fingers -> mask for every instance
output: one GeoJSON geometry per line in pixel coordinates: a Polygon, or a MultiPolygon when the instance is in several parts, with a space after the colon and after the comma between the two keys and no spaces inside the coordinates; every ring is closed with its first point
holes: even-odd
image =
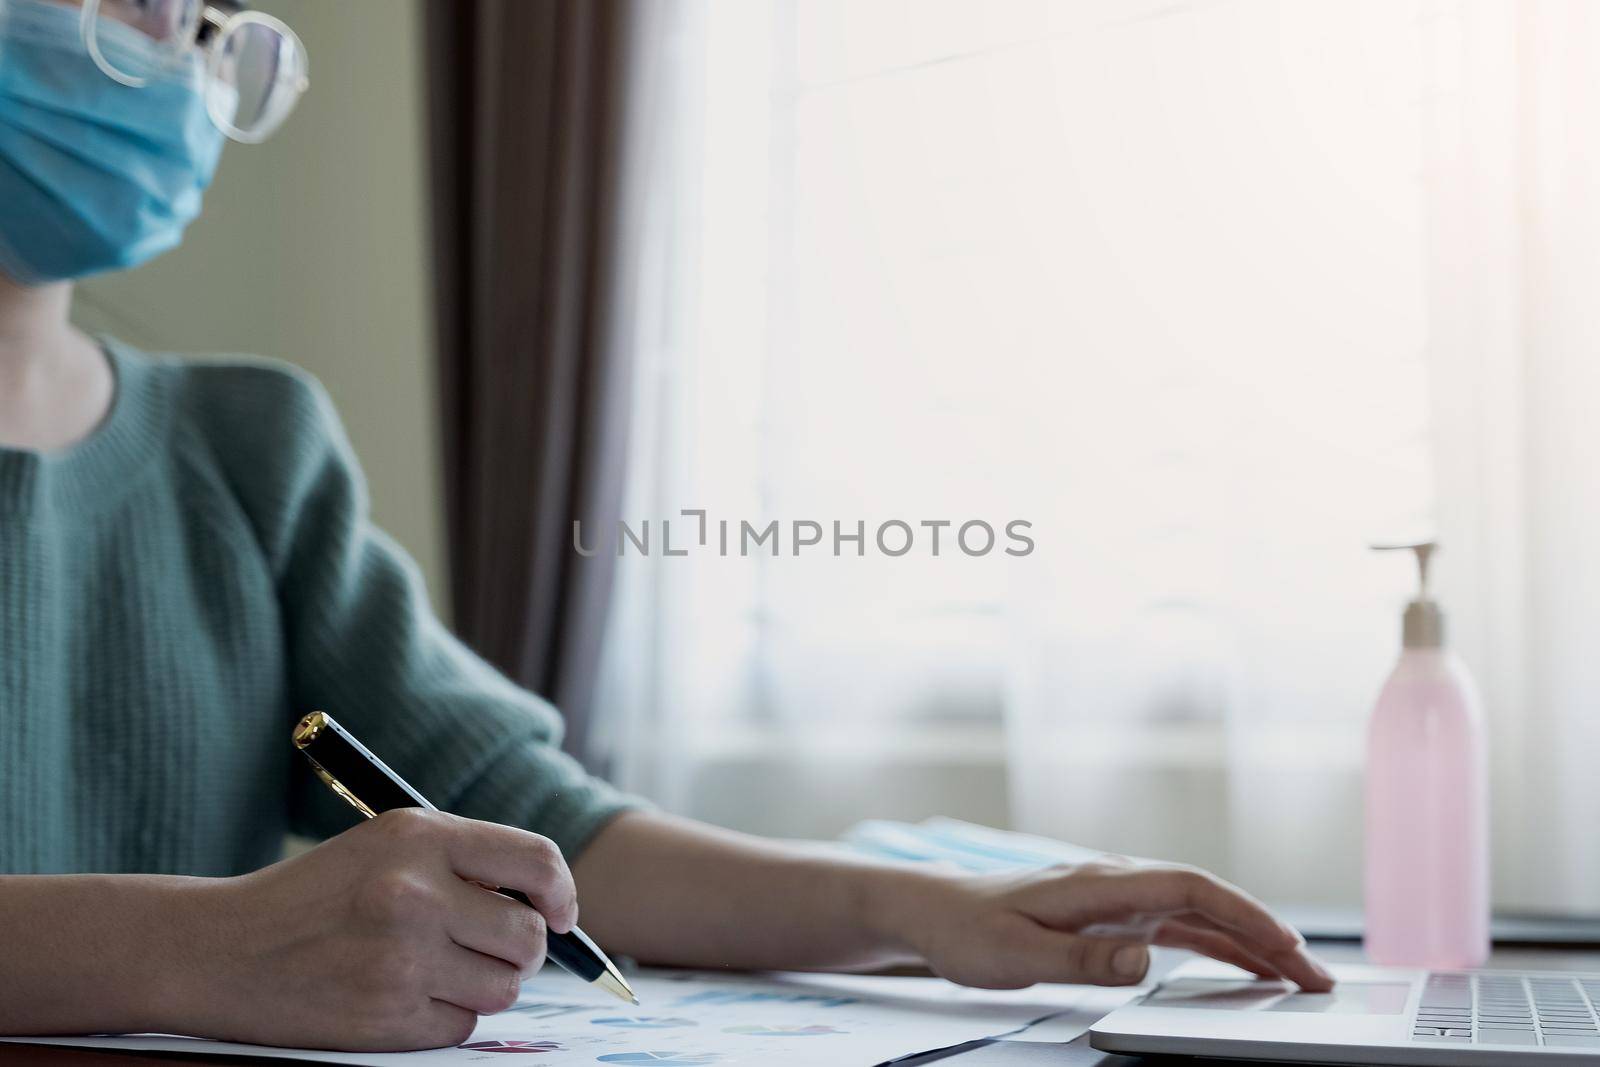
{"type": "Polygon", "coordinates": [[[565,933],[577,922],[576,890],[570,870],[559,849],[549,839],[516,828],[444,815],[449,831],[445,836],[448,861],[459,877],[522,891],[553,930],[565,933]]]}
{"type": "Polygon", "coordinates": [[[1253,953],[1306,990],[1320,991],[1332,988],[1332,977],[1305,952],[1303,939],[1292,928],[1276,919],[1261,903],[1239,889],[1197,868],[1175,866],[1104,870],[1096,887],[1101,905],[1123,913],[1199,916],[1232,936],[1253,953]]]}
{"type": "Polygon", "coordinates": [[[451,944],[443,953],[429,963],[431,968],[430,994],[433,999],[482,1015],[498,1013],[512,1006],[518,999],[522,977],[517,968],[503,960],[451,944]]]}
{"type": "Polygon", "coordinates": [[[536,908],[465,881],[458,881],[459,889],[451,889],[447,903],[446,932],[457,945],[507,962],[524,975],[533,974],[543,962],[546,946],[546,921],[536,908]]]}
{"type": "Polygon", "coordinates": [[[1167,920],[1161,924],[1155,935],[1154,943],[1166,947],[1189,950],[1232,965],[1266,979],[1282,979],[1283,975],[1274,967],[1245,949],[1229,935],[1212,929],[1204,929],[1176,920],[1167,920]]]}
{"type": "Polygon", "coordinates": [[[1258,946],[1277,952],[1297,948],[1301,943],[1297,934],[1272,916],[1265,907],[1242,891],[1201,870],[1185,867],[1166,867],[1119,872],[1115,877],[1119,894],[1130,909],[1139,912],[1175,913],[1194,912],[1242,935],[1258,946]]]}
{"type": "Polygon", "coordinates": [[[1306,990],[1321,991],[1332,987],[1332,977],[1305,952],[1303,939],[1293,929],[1275,918],[1261,903],[1239,889],[1199,869],[1173,865],[1126,867],[1092,864],[1030,886],[1028,913],[1050,926],[1077,929],[1090,924],[1125,921],[1130,917],[1181,917],[1195,926],[1208,927],[1227,934],[1239,945],[1306,990]]]}
{"type": "Polygon", "coordinates": [[[1181,922],[1187,926],[1216,932],[1238,943],[1255,958],[1278,971],[1277,977],[1291,980],[1308,991],[1317,992],[1329,990],[1335,984],[1331,975],[1306,949],[1304,939],[1295,932],[1297,948],[1286,954],[1277,955],[1260,953],[1251,944],[1243,941],[1236,932],[1202,915],[1190,914],[1182,917],[1181,922]],[[1311,974],[1302,973],[1308,967],[1311,974]]]}
{"type": "Polygon", "coordinates": [[[1139,942],[1066,933],[1032,925],[1008,946],[1007,953],[1016,971],[1005,976],[1004,986],[1021,986],[1039,982],[1083,983],[1113,986],[1139,984],[1149,969],[1149,953],[1146,946],[1139,942]]]}

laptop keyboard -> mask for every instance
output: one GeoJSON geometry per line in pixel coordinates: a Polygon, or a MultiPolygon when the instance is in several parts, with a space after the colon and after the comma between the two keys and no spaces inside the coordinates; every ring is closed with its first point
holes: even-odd
{"type": "Polygon", "coordinates": [[[1594,1005],[1600,998],[1600,976],[1583,975],[1574,977],[1528,976],[1511,973],[1431,973],[1426,980],[1412,1035],[1414,1040],[1450,1044],[1486,1043],[1600,1048],[1600,1034],[1594,1005]]]}

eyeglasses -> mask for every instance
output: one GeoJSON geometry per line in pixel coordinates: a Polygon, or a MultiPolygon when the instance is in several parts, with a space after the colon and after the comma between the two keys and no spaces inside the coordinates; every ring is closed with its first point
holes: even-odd
{"type": "Polygon", "coordinates": [[[141,88],[164,69],[177,66],[196,50],[204,55],[206,104],[211,120],[230,140],[259,144],[279,128],[309,86],[308,60],[303,43],[283,21],[265,13],[243,9],[235,4],[213,4],[198,0],[83,0],[79,27],[88,53],[102,72],[121,84],[141,88]]]}

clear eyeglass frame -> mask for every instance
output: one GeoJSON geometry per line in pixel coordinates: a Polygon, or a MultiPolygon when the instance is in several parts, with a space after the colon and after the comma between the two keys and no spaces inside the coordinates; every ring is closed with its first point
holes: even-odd
{"type": "MultiPolygon", "coordinates": [[[[252,144],[264,142],[281,126],[309,86],[309,64],[304,44],[292,28],[278,18],[267,13],[248,9],[226,11],[202,0],[199,17],[185,35],[190,38],[174,51],[174,56],[191,49],[203,50],[207,78],[206,105],[211,122],[228,138],[237,142],[252,144]],[[254,127],[240,128],[226,112],[228,99],[213,87],[225,83],[221,68],[226,53],[225,42],[251,25],[259,26],[285,40],[297,58],[299,69],[291,81],[278,85],[281,89],[293,94],[289,101],[276,110],[271,119],[254,127]],[[203,25],[212,31],[204,42],[199,41],[203,25]]],[[[80,15],[80,35],[91,58],[102,73],[118,83],[135,88],[145,87],[150,79],[121,71],[106,58],[101,48],[97,29],[102,0],[82,0],[80,15]]]]}

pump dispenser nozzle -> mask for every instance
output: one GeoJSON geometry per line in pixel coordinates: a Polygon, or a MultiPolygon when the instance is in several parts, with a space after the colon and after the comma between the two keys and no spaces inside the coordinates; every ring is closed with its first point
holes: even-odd
{"type": "Polygon", "coordinates": [[[1403,646],[1409,649],[1439,649],[1444,645],[1444,617],[1438,605],[1429,595],[1428,582],[1431,557],[1440,547],[1435,541],[1375,545],[1369,546],[1376,551],[1398,551],[1409,550],[1415,552],[1419,570],[1419,587],[1417,596],[1407,605],[1403,618],[1403,646]]]}

